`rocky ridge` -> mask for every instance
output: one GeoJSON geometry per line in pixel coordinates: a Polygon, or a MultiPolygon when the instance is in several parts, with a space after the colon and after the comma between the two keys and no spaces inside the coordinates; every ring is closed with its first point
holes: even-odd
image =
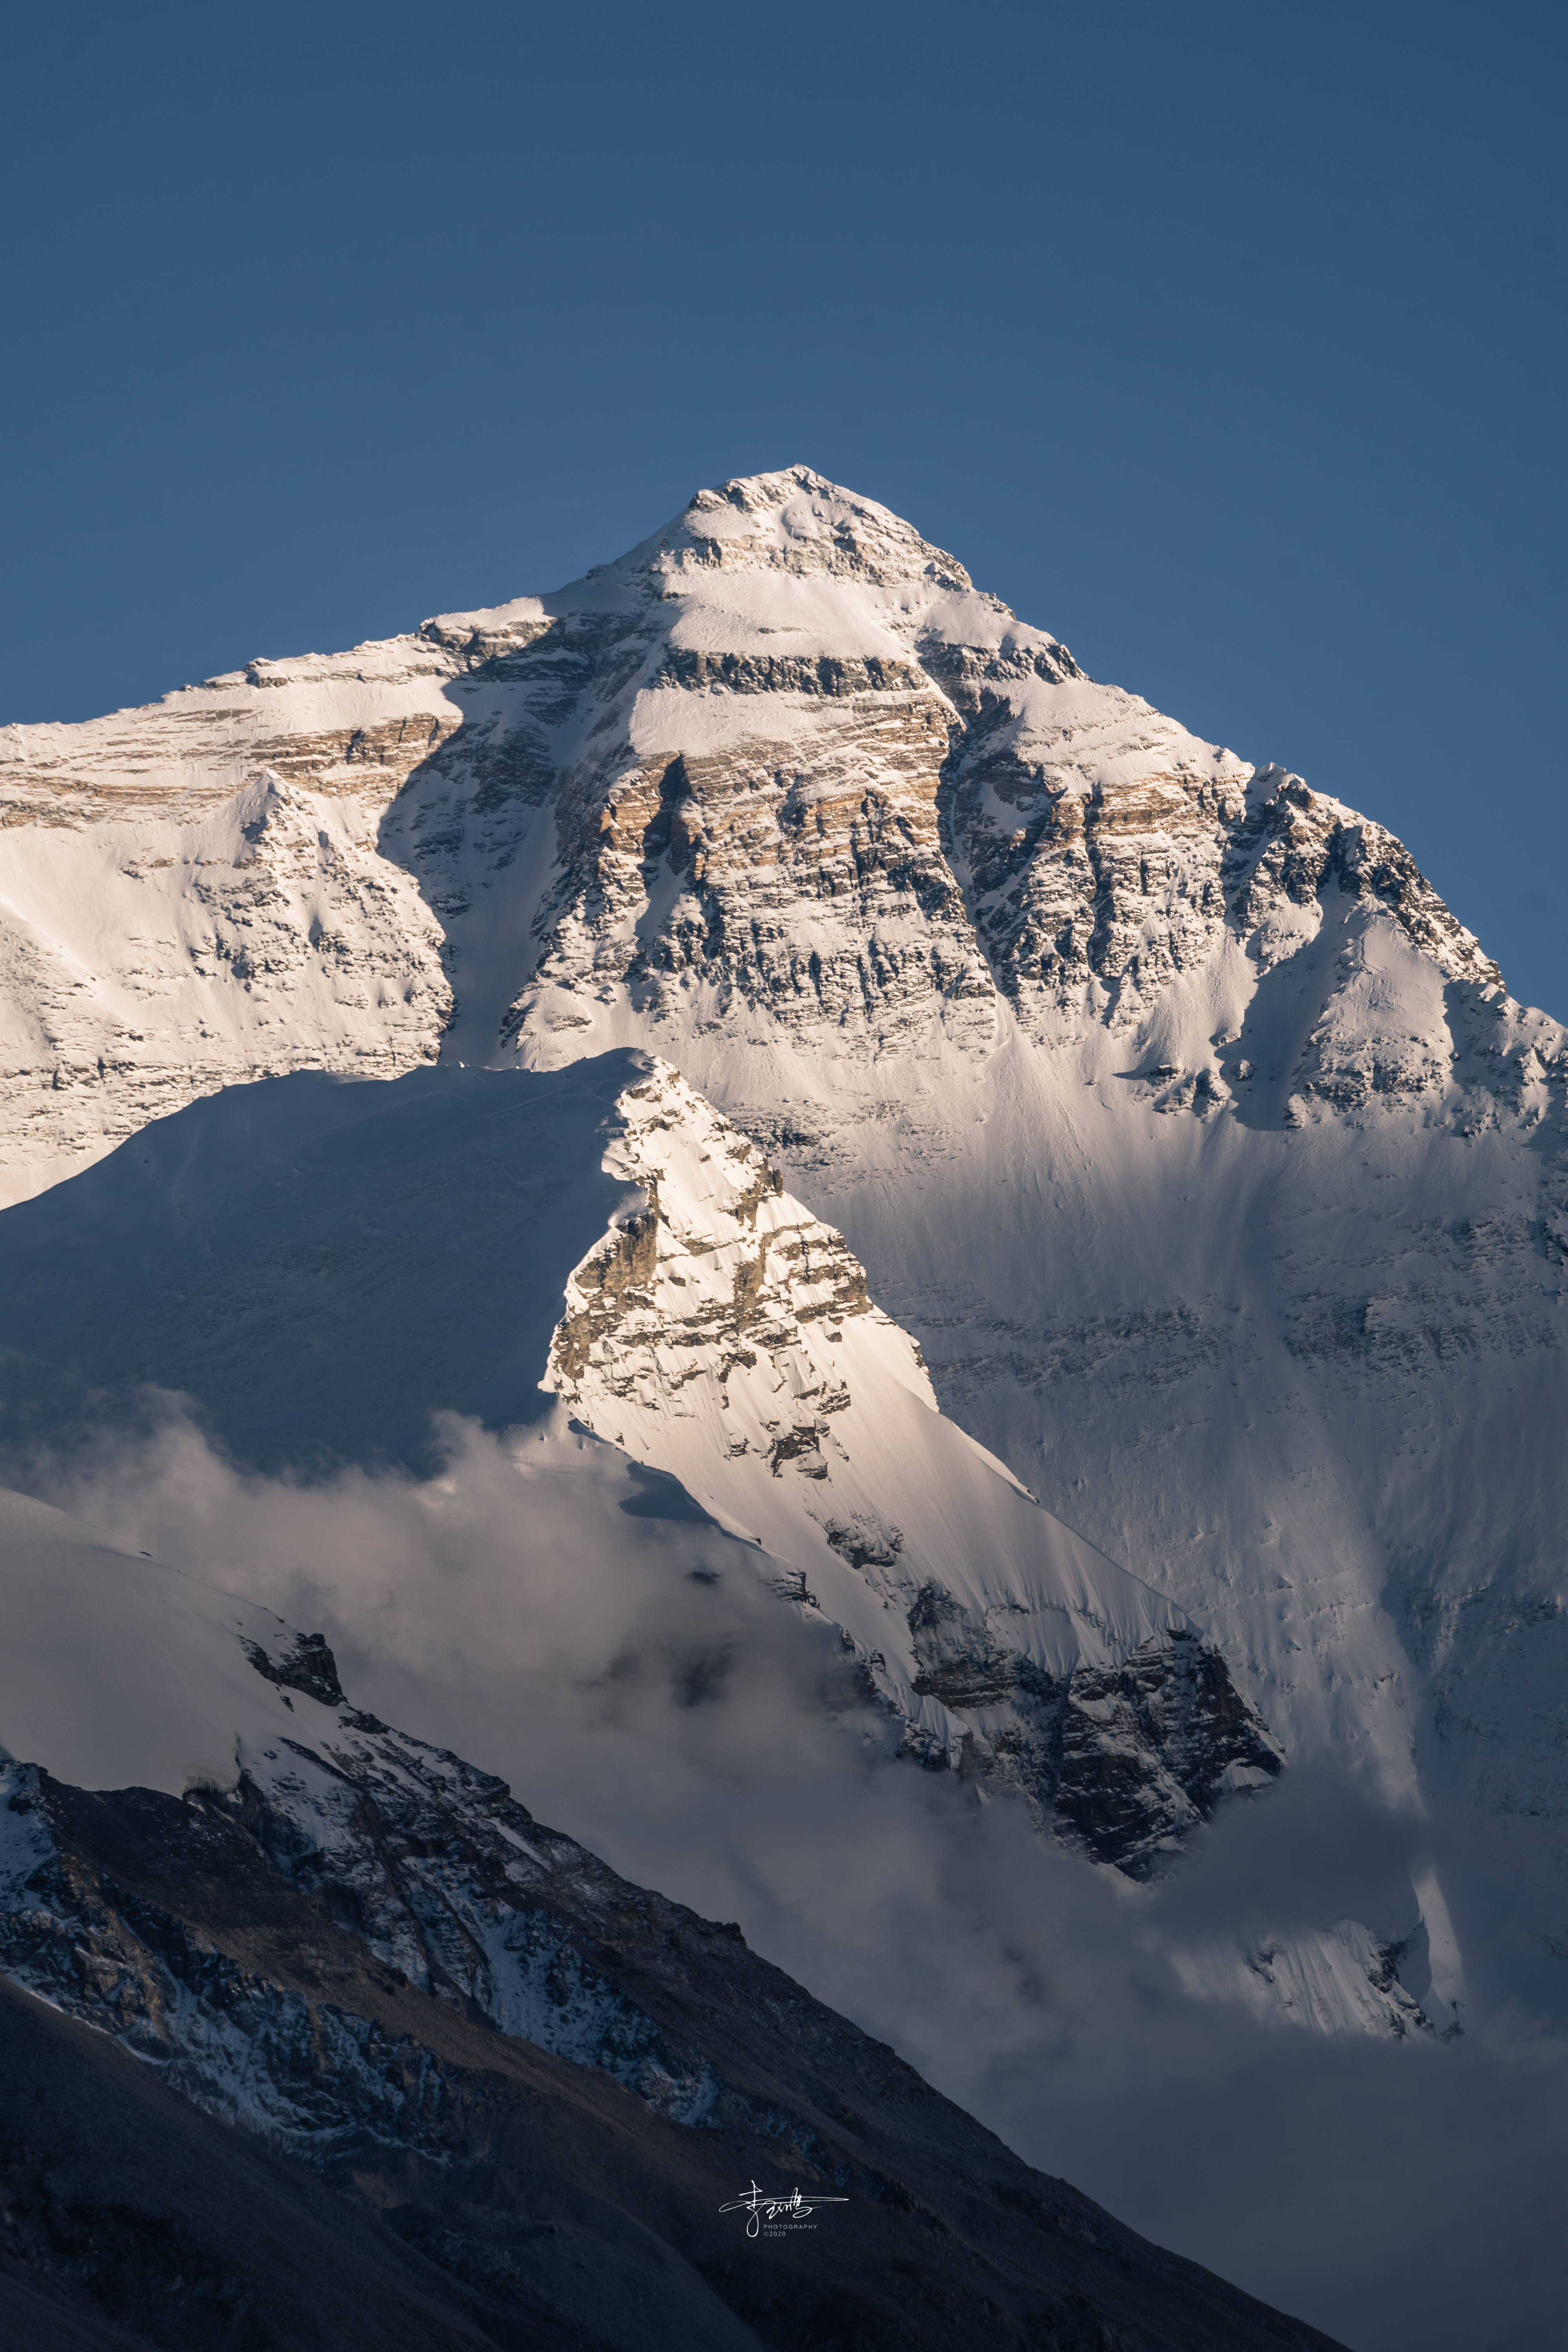
{"type": "MultiPolygon", "coordinates": [[[[390,2232],[385,2262],[429,2299],[427,2340],[585,2346],[958,2345],[983,2318],[994,2341],[1080,2352],[1111,2339],[1131,2347],[1314,2346],[1327,2341],[1140,2240],[1064,2184],[1033,2173],[904,2065],[710,1921],[617,1877],[579,1845],[534,1822],[501,1782],[353,1708],[324,1643],[143,1561],[122,1570],[86,1530],[18,1506],[67,1578],[114,1589],[114,1633],[76,1644],[61,1686],[6,1706],[7,1737],[37,1703],[57,1722],[62,1758],[108,1736],[124,1765],[177,1777],[178,1741],[195,1738],[216,1759],[186,1787],[79,1788],[10,1758],[0,1769],[0,1966],[10,1981],[137,2058],[168,2092],[329,2184],[318,2220],[359,2243],[336,2196],[390,2232]],[[786,2171],[807,2199],[835,2197],[840,2236],[787,2239],[759,2273],[732,2201],[746,2179],[786,2171]],[[134,1686],[170,1664],[179,1697],[171,1709],[134,1686]]],[[[215,2319],[258,2342],[267,2289],[237,2283],[242,2257],[194,2252],[209,2220],[189,2195],[160,2220],[153,2210],[185,2138],[174,2110],[139,2095],[144,2161],[116,2175],[112,2202],[80,2187],[97,2137],[120,2132],[123,2080],[99,2060],[94,2131],[79,2124],[81,2044],[37,2032],[6,1998],[0,2068],[27,2067],[31,2129],[0,2135],[0,2294],[86,2303],[160,2346],[212,2341],[215,2319]]],[[[205,2162],[244,2178],[246,2162],[207,2137],[205,2162]]],[[[291,2176],[250,2182],[274,2197],[291,2176]]]]}
{"type": "Polygon", "coordinates": [[[600,1435],[675,1476],[726,1526],[785,1564],[780,1596],[834,1622],[908,1754],[1023,1796],[1040,1822],[1090,1856],[1141,1876],[1169,1855],[1225,1794],[1267,1787],[1283,1761],[1279,1746],[1198,1627],[1045,1515],[1003,1466],[942,1418],[918,1347],[868,1298],[865,1274],[838,1234],[790,1197],[750,1139],[721,1117],[669,1066],[658,1064],[617,1098],[605,1166],[637,1190],[612,1235],[573,1272],[546,1381],[600,1435]]]}

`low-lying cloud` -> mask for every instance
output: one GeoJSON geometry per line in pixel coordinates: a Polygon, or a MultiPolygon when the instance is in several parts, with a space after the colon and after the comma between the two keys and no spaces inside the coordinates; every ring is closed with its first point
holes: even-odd
{"type": "Polygon", "coordinates": [[[510,1444],[457,1420],[440,1429],[446,1467],[433,1480],[354,1469],[316,1485],[240,1474],[217,1456],[172,1402],[156,1433],[13,1470],[13,1479],[134,1544],[327,1635],[355,1701],[505,1777],[538,1816],[579,1837],[626,1874],[742,1927],[751,1944],[902,2053],[1037,2166],[1067,2176],[1132,2225],[1368,2352],[1506,2352],[1554,2340],[1568,2054],[1558,2038],[1513,2011],[1469,2019],[1462,2039],[1331,2039],[1184,1991],[1175,1958],[1357,1916],[1394,1934],[1375,1914],[1421,1865],[1434,1826],[1392,1814],[1328,1768],[1297,1770],[1262,1801],[1233,1806],[1164,1883],[1140,1889],[1041,1843],[1018,1807],[886,1756],[882,1720],[861,1699],[833,1633],[780,1603],[764,1557],[705,1522],[679,1490],[555,1418],[510,1444]]]}

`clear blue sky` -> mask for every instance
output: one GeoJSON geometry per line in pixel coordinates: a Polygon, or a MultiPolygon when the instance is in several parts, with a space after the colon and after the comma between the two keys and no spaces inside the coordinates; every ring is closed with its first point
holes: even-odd
{"type": "Polygon", "coordinates": [[[801,460],[890,504],[1083,660],[1249,757],[1281,759],[1395,828],[1522,994],[1568,1019],[1568,799],[1562,731],[1568,12],[1558,5],[79,5],[11,10],[5,37],[2,719],[85,716],[246,660],[395,632],[429,612],[557,584],[643,536],[705,481],[801,460]]]}

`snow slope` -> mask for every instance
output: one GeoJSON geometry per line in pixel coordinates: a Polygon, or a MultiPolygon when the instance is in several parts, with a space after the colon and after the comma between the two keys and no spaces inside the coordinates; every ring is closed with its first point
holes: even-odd
{"type": "Polygon", "coordinates": [[[55,1508],[18,1494],[0,1489],[0,1604],[6,1635],[0,1648],[0,1739],[7,1759],[47,1763],[58,1777],[91,1789],[135,1784],[181,1795],[193,1787],[234,1788],[243,1763],[290,1729],[289,1714],[308,1714],[315,1702],[264,1679],[249,1659],[250,1647],[280,1663],[294,1654],[299,1638],[276,1617],[127,1549],[55,1508]]]}
{"type": "Polygon", "coordinates": [[[94,1415],[135,1425],[162,1392],[191,1397],[214,1440],[237,1460],[270,1471],[352,1461],[429,1469],[435,1412],[466,1413],[495,1425],[529,1421],[549,1408],[539,1388],[571,1269],[640,1193],[602,1169],[604,1126],[639,1065],[632,1055],[520,1085],[510,1074],[425,1069],[386,1087],[308,1073],[228,1092],[147,1129],[100,1166],[0,1217],[3,1425],[13,1446],[53,1442],[94,1415]]]}

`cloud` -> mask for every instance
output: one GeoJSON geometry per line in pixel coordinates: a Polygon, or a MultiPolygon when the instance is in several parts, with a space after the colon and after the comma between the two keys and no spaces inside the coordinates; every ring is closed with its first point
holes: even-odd
{"type": "Polygon", "coordinates": [[[168,1401],[152,1437],[106,1437],[64,1462],[36,1458],[16,1480],[147,1550],[326,1633],[357,1702],[508,1777],[524,1803],[636,1878],[742,1927],[752,1945],[903,2053],[1034,2162],[1068,2177],[1132,2224],[1367,2352],[1501,2352],[1554,2337],[1556,2215],[1568,2147],[1568,2053],[1503,2003],[1456,2042],[1331,2039],[1184,1991],[1175,1958],[1357,1917],[1393,1937],[1415,1920],[1410,1881],[1445,1826],[1389,1811],[1349,1774],[1300,1768],[1263,1801],[1232,1807],[1164,1883],[1138,1889],[1039,1842],[1018,1807],[887,1757],[883,1720],[863,1703],[833,1634],[780,1603],[767,1557],[722,1533],[676,1487],[553,1416],[510,1444],[455,1418],[440,1425],[437,1477],[352,1469],[313,1485],[236,1471],[168,1401]]]}

